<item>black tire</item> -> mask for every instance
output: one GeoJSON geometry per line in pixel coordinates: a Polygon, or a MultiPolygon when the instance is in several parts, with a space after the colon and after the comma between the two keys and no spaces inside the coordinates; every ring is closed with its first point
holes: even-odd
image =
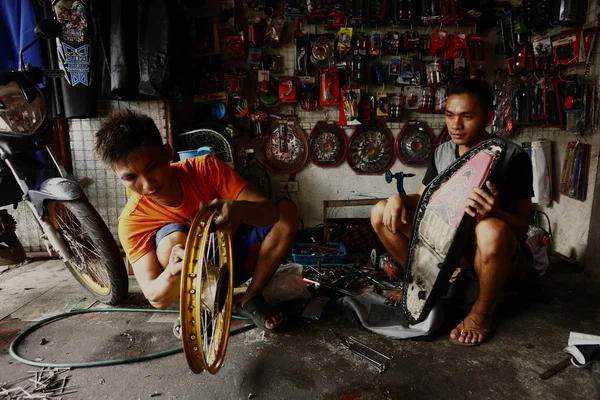
{"type": "Polygon", "coordinates": [[[128,278],[126,268],[118,246],[112,234],[94,207],[86,200],[75,200],[71,201],[49,201],[47,205],[50,222],[58,231],[72,254],[70,258],[63,254],[59,254],[74,277],[98,300],[109,305],[116,305],[120,303],[126,298],[128,291],[128,278]],[[84,264],[87,258],[100,263],[94,263],[93,270],[84,264]],[[94,252],[90,251],[90,247],[95,248],[94,252]]]}

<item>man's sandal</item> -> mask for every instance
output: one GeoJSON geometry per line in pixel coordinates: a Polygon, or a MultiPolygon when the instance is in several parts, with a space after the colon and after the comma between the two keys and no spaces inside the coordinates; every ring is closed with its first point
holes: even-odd
{"type": "Polygon", "coordinates": [[[279,333],[283,331],[287,323],[287,319],[284,313],[283,315],[282,322],[276,327],[272,329],[267,328],[265,324],[266,321],[280,312],[280,311],[267,302],[262,295],[259,295],[249,300],[239,309],[243,314],[251,319],[258,328],[269,333],[279,333]]]}

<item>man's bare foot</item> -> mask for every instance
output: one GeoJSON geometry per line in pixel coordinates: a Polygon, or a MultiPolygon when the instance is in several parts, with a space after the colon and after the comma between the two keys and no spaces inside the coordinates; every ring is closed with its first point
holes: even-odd
{"type": "Polygon", "coordinates": [[[450,335],[450,339],[461,344],[472,345],[477,345],[483,342],[489,334],[492,324],[492,312],[483,312],[472,309],[465,319],[453,329],[450,335]]]}

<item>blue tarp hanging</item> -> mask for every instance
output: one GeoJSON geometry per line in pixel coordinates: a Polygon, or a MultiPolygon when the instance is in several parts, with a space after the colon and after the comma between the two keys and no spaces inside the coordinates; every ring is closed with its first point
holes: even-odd
{"type": "MultiPolygon", "coordinates": [[[[38,20],[36,17],[36,11],[33,0],[2,0],[0,3],[0,71],[13,71],[19,69],[19,51],[36,38],[34,30],[38,20]]],[[[25,64],[29,64],[44,68],[46,64],[45,63],[40,44],[38,43],[27,51],[24,55],[24,60],[25,64]]]]}

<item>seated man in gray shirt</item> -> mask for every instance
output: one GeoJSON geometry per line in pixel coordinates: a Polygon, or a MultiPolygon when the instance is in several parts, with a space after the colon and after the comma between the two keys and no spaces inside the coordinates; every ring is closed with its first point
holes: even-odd
{"type": "MultiPolygon", "coordinates": [[[[525,241],[530,219],[533,190],[532,165],[528,154],[516,144],[507,141],[506,153],[502,165],[501,178],[496,185],[486,181],[488,191],[475,187],[468,197],[468,205],[465,211],[477,220],[473,244],[465,250],[463,256],[471,261],[480,285],[479,295],[469,314],[450,334],[451,341],[464,345],[477,345],[483,342],[490,332],[495,302],[500,292],[508,281],[523,276],[527,268],[528,252],[525,241]]],[[[492,137],[485,129],[494,121],[493,92],[489,85],[481,80],[467,79],[456,82],[449,87],[445,113],[445,120],[451,139],[436,149],[434,158],[427,171],[417,194],[400,195],[396,194],[374,206],[371,212],[371,223],[386,248],[399,263],[405,266],[416,206],[426,186],[458,158],[482,141],[492,137]]]]}

